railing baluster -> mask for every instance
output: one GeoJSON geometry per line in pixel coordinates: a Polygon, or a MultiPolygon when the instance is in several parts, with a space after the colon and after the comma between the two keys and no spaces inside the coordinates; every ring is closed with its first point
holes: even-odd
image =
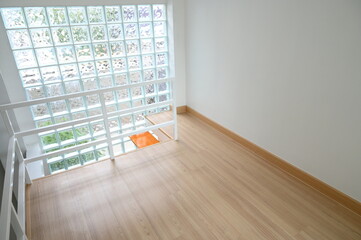
{"type": "Polygon", "coordinates": [[[110,157],[113,161],[114,159],[114,152],[113,145],[112,143],[110,130],[109,125],[109,121],[107,112],[106,107],[104,96],[104,94],[102,93],[98,94],[98,95],[100,99],[101,107],[103,116],[104,124],[105,124],[106,136],[108,140],[108,146],[110,157]]]}

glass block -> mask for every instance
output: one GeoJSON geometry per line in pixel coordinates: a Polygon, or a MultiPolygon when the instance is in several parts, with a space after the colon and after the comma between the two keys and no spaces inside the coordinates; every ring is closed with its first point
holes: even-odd
{"type": "Polygon", "coordinates": [[[32,69],[22,70],[18,73],[20,73],[20,77],[23,83],[23,86],[27,87],[28,86],[37,85],[41,84],[41,77],[38,69],[36,68],[37,69],[32,69]]]}
{"type": "Polygon", "coordinates": [[[86,96],[86,99],[87,105],[91,107],[98,106],[100,105],[100,102],[98,94],[92,94],[94,95],[90,95],[86,96]]]}
{"type": "Polygon", "coordinates": [[[65,165],[64,160],[59,160],[61,161],[53,161],[48,163],[51,173],[54,173],[59,172],[65,170],[65,165]]]}
{"type": "Polygon", "coordinates": [[[115,43],[110,43],[111,56],[114,57],[116,57],[125,56],[124,43],[122,42],[113,42],[115,43]]]}
{"type": "Polygon", "coordinates": [[[72,129],[65,129],[67,130],[63,130],[58,132],[59,138],[61,142],[70,140],[74,140],[74,134],[72,129]]]}
{"type": "Polygon", "coordinates": [[[52,46],[52,41],[50,31],[48,28],[40,28],[38,29],[30,29],[30,33],[34,47],[38,48],[39,47],[43,47],[52,46]]]}
{"type": "Polygon", "coordinates": [[[92,131],[93,135],[93,136],[97,136],[105,133],[105,129],[104,124],[103,122],[95,122],[97,123],[92,123],[91,126],[92,131]]]}
{"type": "Polygon", "coordinates": [[[154,52],[153,41],[152,39],[142,39],[141,42],[141,50],[143,54],[149,53],[153,53],[154,52]]]}
{"type": "Polygon", "coordinates": [[[4,22],[5,28],[25,28],[26,26],[24,16],[21,8],[2,8],[1,10],[4,22]]]}
{"type": "Polygon", "coordinates": [[[56,135],[57,134],[54,133],[50,134],[44,135],[40,137],[43,144],[43,145],[47,146],[48,145],[57,144],[57,140],[56,135]]]}
{"type": "Polygon", "coordinates": [[[73,40],[75,44],[84,43],[86,43],[90,41],[90,39],[88,27],[84,26],[76,26],[71,28],[72,32],[73,40]]]}
{"type": "Polygon", "coordinates": [[[127,74],[123,73],[125,74],[115,74],[114,77],[114,81],[116,86],[124,85],[128,84],[127,74]]]}
{"type": "Polygon", "coordinates": [[[65,90],[67,94],[78,93],[76,92],[81,92],[81,86],[79,82],[80,81],[69,81],[64,83],[65,87],[65,90]]]}
{"type": "Polygon", "coordinates": [[[135,98],[142,97],[143,95],[142,91],[142,87],[135,87],[131,89],[132,93],[132,97],[133,99],[135,98]]]}
{"type": "Polygon", "coordinates": [[[11,46],[12,49],[18,49],[27,48],[31,48],[32,46],[30,37],[28,31],[23,29],[19,30],[9,30],[7,31],[9,39],[11,46]]]}
{"type": "Polygon", "coordinates": [[[111,103],[115,101],[115,97],[113,92],[105,92],[104,94],[103,92],[104,99],[106,103],[111,103]]]}
{"type": "Polygon", "coordinates": [[[139,41],[137,40],[132,40],[130,41],[126,41],[127,53],[127,55],[136,55],[140,54],[140,52],[139,41]]]}
{"type": "Polygon", "coordinates": [[[141,65],[140,58],[139,56],[135,56],[133,57],[129,57],[128,60],[128,66],[129,70],[135,70],[140,69],[140,63],[141,65]]]}
{"type": "Polygon", "coordinates": [[[70,24],[86,24],[87,22],[86,12],[84,7],[67,7],[68,11],[70,24]]]}
{"type": "Polygon", "coordinates": [[[100,60],[102,61],[97,61],[96,63],[98,75],[102,75],[109,74],[112,72],[111,65],[109,60],[100,60]]]}
{"type": "Polygon", "coordinates": [[[135,124],[139,125],[140,124],[144,124],[145,122],[145,120],[144,113],[140,112],[141,113],[135,113],[133,116],[134,122],[135,120],[135,124]]]}
{"type": "Polygon", "coordinates": [[[94,46],[94,55],[96,59],[103,58],[108,58],[109,56],[108,44],[104,43],[98,43],[100,44],[96,44],[92,45],[94,46]]]}
{"type": "Polygon", "coordinates": [[[154,22],[154,33],[155,37],[162,37],[167,35],[167,31],[166,22],[154,22]]]}
{"type": "Polygon", "coordinates": [[[145,91],[146,95],[150,95],[155,93],[155,88],[154,84],[149,84],[145,86],[145,91]]]}
{"type": "Polygon", "coordinates": [[[84,111],[80,111],[82,112],[77,112],[72,114],[72,116],[73,120],[86,118],[87,116],[86,112],[84,111]]]}
{"type": "Polygon", "coordinates": [[[66,25],[67,23],[67,18],[66,11],[65,7],[48,7],[47,9],[49,20],[51,26],[66,25]]]}
{"type": "Polygon", "coordinates": [[[65,159],[68,169],[70,169],[75,167],[80,166],[80,160],[79,156],[73,156],[75,157],[67,158],[65,159]]]}
{"type": "Polygon", "coordinates": [[[158,86],[158,92],[161,92],[169,90],[168,89],[168,84],[165,82],[161,83],[159,83],[158,86]]]}
{"type": "Polygon", "coordinates": [[[67,113],[66,115],[54,117],[55,123],[61,123],[65,122],[70,121],[70,117],[67,113]]]}
{"type": "Polygon", "coordinates": [[[122,10],[123,20],[125,22],[136,22],[137,20],[136,7],[134,6],[122,6],[122,10]]]}
{"type": "Polygon", "coordinates": [[[37,128],[46,127],[52,125],[53,125],[53,121],[50,119],[45,119],[43,120],[37,121],[36,124],[37,128]]]}
{"type": "Polygon", "coordinates": [[[127,116],[121,117],[121,124],[122,128],[125,128],[133,126],[132,117],[130,114],[129,116],[127,116]]]}
{"type": "Polygon", "coordinates": [[[120,58],[116,59],[112,59],[113,71],[117,73],[118,72],[125,72],[127,71],[127,67],[126,60],[125,58],[120,58]]]}
{"type": "Polygon", "coordinates": [[[153,5],[153,19],[154,21],[161,20],[166,20],[166,9],[165,5],[153,5]]]}
{"type": "Polygon", "coordinates": [[[144,81],[150,81],[155,80],[155,70],[153,69],[147,69],[149,70],[144,70],[143,73],[144,81]]]}
{"type": "Polygon", "coordinates": [[[33,50],[29,50],[20,50],[14,51],[14,57],[17,64],[18,69],[27,68],[36,67],[37,65],[35,57],[33,50]]]}
{"type": "Polygon", "coordinates": [[[109,157],[109,153],[108,148],[100,148],[102,149],[98,149],[95,151],[97,159],[100,160],[107,159],[105,158],[109,157]]]}
{"type": "Polygon", "coordinates": [[[54,48],[39,48],[41,49],[36,49],[37,61],[38,59],[39,66],[44,66],[57,64],[57,60],[55,55],[55,51],[54,48]]]}
{"type": "Polygon", "coordinates": [[[70,28],[66,27],[60,27],[56,28],[52,28],[53,39],[55,44],[55,45],[59,45],[72,44],[70,32],[70,28]]]}
{"type": "Polygon", "coordinates": [[[103,77],[99,77],[99,83],[101,88],[108,88],[113,86],[113,80],[111,76],[101,76],[103,77]]]}
{"type": "Polygon", "coordinates": [[[111,130],[111,131],[118,130],[120,129],[119,122],[118,123],[118,118],[111,118],[113,119],[109,119],[108,123],[110,124],[108,125],[111,130]]]}
{"type": "Polygon", "coordinates": [[[47,96],[49,97],[53,97],[63,95],[64,93],[64,91],[62,85],[59,83],[55,84],[52,84],[46,85],[47,96]]]}
{"type": "Polygon", "coordinates": [[[168,75],[167,68],[158,68],[157,71],[157,79],[164,79],[168,77],[168,75]]]}
{"type": "Polygon", "coordinates": [[[107,39],[107,37],[105,25],[93,25],[95,26],[91,26],[90,29],[91,35],[93,42],[102,41],[106,41],[107,39]]]}
{"type": "Polygon", "coordinates": [[[89,116],[93,116],[102,115],[102,110],[100,108],[97,108],[93,109],[88,109],[88,114],[89,116]]]}
{"type": "Polygon", "coordinates": [[[25,13],[27,20],[28,26],[31,27],[39,27],[48,26],[47,18],[45,9],[41,7],[28,7],[26,8],[25,9],[25,13]]]}
{"type": "Polygon", "coordinates": [[[75,127],[75,133],[78,140],[80,139],[89,138],[90,136],[90,130],[88,125],[83,125],[81,126],[75,127]]]}
{"type": "Polygon", "coordinates": [[[118,104],[118,108],[121,110],[123,110],[131,108],[131,106],[130,102],[123,102],[118,104]]]}
{"type": "Polygon", "coordinates": [[[94,7],[92,6],[87,8],[88,12],[88,15],[89,23],[104,23],[104,18],[103,7],[98,6],[94,7]]]}
{"type": "Polygon", "coordinates": [[[45,98],[45,94],[44,89],[42,86],[37,86],[39,87],[35,87],[27,88],[25,89],[26,93],[27,96],[29,100],[34,100],[36,99],[45,98]]]}
{"type": "Polygon", "coordinates": [[[86,91],[98,89],[98,84],[96,79],[94,78],[90,78],[86,79],[82,79],[84,90],[86,91]]]}
{"type": "Polygon", "coordinates": [[[76,54],[78,61],[88,61],[93,59],[93,57],[92,50],[90,45],[77,45],[76,47],[75,45],[76,54]]]}
{"type": "Polygon", "coordinates": [[[169,98],[167,94],[163,95],[160,95],[158,96],[159,102],[163,102],[168,100],[169,98]]]}
{"type": "Polygon", "coordinates": [[[136,150],[137,147],[136,146],[132,141],[128,141],[124,143],[125,152],[130,152],[136,150]]]}
{"type": "Polygon", "coordinates": [[[113,41],[122,40],[123,38],[123,32],[122,25],[118,24],[120,25],[108,25],[108,31],[109,41],[113,41]]]}
{"type": "Polygon", "coordinates": [[[154,61],[154,55],[143,55],[142,58],[143,68],[151,68],[155,66],[154,61]]]}
{"type": "Polygon", "coordinates": [[[35,118],[42,118],[49,117],[49,110],[47,104],[38,104],[40,105],[36,105],[31,107],[33,114],[35,118]]]}
{"type": "Polygon", "coordinates": [[[152,24],[147,22],[148,23],[140,23],[139,25],[140,37],[143,38],[149,38],[153,37],[153,35],[152,24]]]}
{"type": "Polygon", "coordinates": [[[106,21],[109,23],[117,22],[121,22],[121,16],[120,7],[118,6],[106,6],[105,9],[106,21]]]}
{"type": "Polygon", "coordinates": [[[166,66],[168,64],[168,60],[167,53],[160,53],[156,54],[156,62],[157,66],[166,66]]]}
{"type": "Polygon", "coordinates": [[[109,113],[117,111],[117,109],[116,105],[109,105],[107,106],[106,107],[106,112],[109,113]]]}
{"type": "Polygon", "coordinates": [[[142,82],[142,75],[140,71],[135,71],[137,72],[131,72],[129,73],[129,77],[131,84],[139,83],[142,82]]]}
{"type": "Polygon", "coordinates": [[[78,97],[76,98],[70,98],[69,100],[69,104],[72,111],[84,109],[84,104],[83,99],[82,97],[78,97]]]}
{"type": "Polygon", "coordinates": [[[84,164],[92,162],[96,160],[95,157],[95,156],[94,152],[89,152],[79,155],[81,156],[81,160],[82,160],[84,164]]]}
{"type": "Polygon", "coordinates": [[[44,82],[46,84],[53,82],[56,82],[61,81],[61,77],[59,69],[57,66],[54,66],[50,67],[45,67],[41,68],[41,75],[44,82]]]}
{"type": "Polygon", "coordinates": [[[124,24],[125,38],[128,39],[133,39],[138,38],[138,29],[137,24],[133,23],[128,23],[130,24],[124,24]]]}
{"type": "Polygon", "coordinates": [[[93,62],[83,62],[85,63],[80,63],[79,65],[79,69],[81,77],[90,77],[95,75],[95,67],[93,62]]]}
{"type": "Polygon", "coordinates": [[[167,51],[168,49],[167,42],[166,38],[155,38],[155,48],[156,52],[160,52],[167,51]]]}
{"type": "Polygon", "coordinates": [[[152,19],[151,6],[149,5],[139,5],[138,8],[138,15],[139,21],[151,21],[152,19]]]}
{"type": "Polygon", "coordinates": [[[78,67],[76,64],[69,64],[67,65],[61,65],[60,68],[61,74],[63,78],[64,82],[65,81],[71,80],[79,78],[78,67]]]}
{"type": "Polygon", "coordinates": [[[122,89],[117,91],[116,92],[116,93],[118,100],[129,100],[129,90],[127,89],[122,89]]]}
{"type": "Polygon", "coordinates": [[[64,100],[59,101],[53,102],[50,104],[53,115],[59,115],[66,114],[68,111],[66,103],[64,100]]]}
{"type": "Polygon", "coordinates": [[[57,53],[57,55],[59,63],[69,63],[76,62],[75,52],[73,46],[64,46],[62,47],[56,47],[57,53]]]}

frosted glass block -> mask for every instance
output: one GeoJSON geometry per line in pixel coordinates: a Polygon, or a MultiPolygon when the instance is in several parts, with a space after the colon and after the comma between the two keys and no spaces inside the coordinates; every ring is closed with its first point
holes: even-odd
{"type": "Polygon", "coordinates": [[[155,70],[153,69],[147,69],[149,70],[144,70],[143,73],[144,81],[150,81],[155,80],[155,75],[156,77],[155,70]]]}
{"type": "Polygon", "coordinates": [[[68,111],[66,103],[64,100],[60,100],[62,101],[51,102],[51,104],[50,104],[53,115],[59,116],[58,115],[66,114],[68,111]]]}
{"type": "Polygon", "coordinates": [[[79,69],[81,77],[90,77],[95,75],[95,67],[93,62],[83,62],[85,63],[80,63],[79,65],[79,69]]]}
{"type": "Polygon", "coordinates": [[[112,72],[111,65],[109,60],[100,60],[102,61],[97,61],[96,64],[98,75],[102,75],[109,74],[112,72]]]}
{"type": "Polygon", "coordinates": [[[71,28],[72,32],[73,40],[75,44],[84,43],[90,42],[90,38],[89,31],[87,26],[76,26],[71,28]]]}
{"type": "Polygon", "coordinates": [[[160,53],[156,54],[156,62],[157,66],[163,66],[167,65],[168,62],[167,53],[160,53]]]}
{"type": "Polygon", "coordinates": [[[92,6],[87,8],[88,14],[89,23],[104,23],[104,16],[103,7],[98,6],[94,7],[92,6]]]}
{"type": "Polygon", "coordinates": [[[139,83],[142,82],[142,76],[141,72],[137,71],[135,72],[131,72],[129,73],[129,77],[131,84],[139,83]]]}
{"type": "Polygon", "coordinates": [[[83,163],[86,164],[96,161],[94,152],[90,152],[86,153],[80,155],[82,156],[80,156],[83,163]]]}
{"type": "Polygon", "coordinates": [[[45,120],[36,121],[36,126],[39,128],[48,126],[53,125],[53,121],[50,119],[43,119],[45,120]]]}
{"type": "Polygon", "coordinates": [[[57,60],[55,55],[55,51],[54,48],[39,48],[41,49],[36,49],[37,61],[38,59],[39,66],[44,66],[57,64],[57,60]]]}
{"type": "Polygon", "coordinates": [[[111,76],[103,76],[99,77],[99,82],[100,88],[108,88],[113,86],[113,80],[111,76]]]}
{"type": "Polygon", "coordinates": [[[154,21],[161,20],[166,20],[166,9],[165,5],[153,5],[153,19],[154,21]]]}
{"type": "Polygon", "coordinates": [[[82,97],[78,97],[76,98],[70,98],[69,100],[69,104],[72,111],[84,109],[84,104],[83,99],[82,97]]]}
{"type": "Polygon", "coordinates": [[[141,65],[140,58],[139,56],[135,56],[133,57],[129,57],[128,60],[128,66],[129,70],[135,70],[140,69],[140,63],[141,65]]]}
{"type": "Polygon", "coordinates": [[[127,67],[126,60],[125,58],[120,58],[116,59],[112,59],[113,70],[115,73],[120,72],[125,72],[127,71],[127,67]]]}
{"type": "Polygon", "coordinates": [[[105,25],[93,25],[95,26],[90,26],[90,30],[92,39],[93,42],[106,41],[107,39],[107,37],[105,25]]]}
{"type": "Polygon", "coordinates": [[[16,63],[17,63],[18,69],[27,68],[36,67],[37,65],[33,50],[17,50],[19,51],[14,51],[14,55],[16,63]]]}
{"type": "Polygon", "coordinates": [[[67,7],[68,11],[70,24],[76,24],[74,25],[81,24],[86,24],[87,22],[86,12],[84,7],[67,7]]]}
{"type": "Polygon", "coordinates": [[[108,23],[121,22],[121,16],[120,7],[118,6],[106,6],[105,9],[106,20],[108,23]]]}
{"type": "Polygon", "coordinates": [[[72,44],[70,32],[70,28],[66,27],[60,27],[56,28],[52,28],[53,39],[56,46],[57,45],[61,45],[72,44]]]}
{"type": "Polygon", "coordinates": [[[23,84],[25,87],[34,85],[38,85],[41,84],[41,77],[38,69],[29,69],[25,70],[21,70],[20,72],[20,76],[22,80],[23,84]]]}
{"type": "Polygon", "coordinates": [[[106,43],[98,43],[100,44],[96,44],[92,45],[94,46],[94,57],[97,59],[106,58],[110,57],[109,56],[108,44],[106,43]]]}
{"type": "Polygon", "coordinates": [[[133,39],[138,38],[138,27],[136,23],[131,23],[127,24],[124,24],[125,38],[126,39],[133,39]]]}
{"type": "Polygon", "coordinates": [[[47,106],[47,104],[38,104],[40,105],[36,105],[31,107],[34,117],[38,119],[38,118],[42,118],[49,117],[49,110],[47,106]]]}
{"type": "Polygon", "coordinates": [[[103,122],[95,122],[97,123],[92,123],[91,126],[92,131],[93,135],[93,136],[97,136],[105,133],[105,129],[104,124],[103,122]]]}
{"type": "Polygon", "coordinates": [[[88,61],[93,59],[93,55],[92,50],[90,45],[76,45],[75,48],[76,54],[78,61],[88,61]]]}
{"type": "Polygon", "coordinates": [[[118,100],[129,100],[129,90],[127,89],[122,89],[117,91],[116,92],[116,93],[118,100]]]}
{"type": "Polygon", "coordinates": [[[153,40],[151,39],[142,39],[141,41],[140,39],[141,45],[141,51],[143,54],[152,53],[154,52],[153,40]]]}
{"type": "Polygon", "coordinates": [[[66,25],[67,23],[67,16],[65,7],[48,7],[47,9],[49,20],[51,26],[66,25]]]}
{"type": "Polygon", "coordinates": [[[61,65],[60,68],[61,74],[63,78],[64,82],[65,81],[71,80],[79,78],[78,67],[76,64],[69,64],[67,65],[61,65]]]}
{"type": "Polygon", "coordinates": [[[25,28],[26,26],[24,16],[21,8],[2,8],[1,10],[5,27],[6,28],[25,28]]]}
{"type": "Polygon", "coordinates": [[[115,74],[114,77],[114,81],[116,86],[124,85],[128,84],[128,81],[127,74],[123,73],[125,74],[115,74]]]}
{"type": "Polygon", "coordinates": [[[132,116],[130,115],[128,116],[121,117],[121,122],[122,128],[125,128],[133,126],[132,116]]]}
{"type": "Polygon", "coordinates": [[[165,81],[164,83],[159,83],[158,86],[158,92],[161,92],[169,90],[168,89],[168,85],[165,81]]]}
{"type": "Polygon", "coordinates": [[[125,22],[136,22],[137,20],[136,7],[134,6],[122,6],[122,10],[123,20],[125,22]]]}
{"type": "Polygon", "coordinates": [[[80,92],[81,92],[81,86],[79,81],[69,81],[64,83],[66,93],[69,94],[80,92]]]}
{"type": "Polygon", "coordinates": [[[113,42],[115,43],[110,43],[111,56],[114,57],[116,57],[125,56],[124,43],[122,42],[113,42]]]}
{"type": "Polygon", "coordinates": [[[64,93],[64,91],[62,85],[58,83],[59,84],[52,84],[46,85],[47,96],[49,97],[53,97],[63,95],[64,93]]]}
{"type": "MultiPolygon", "coordinates": [[[[71,141],[74,140],[74,134],[72,130],[73,129],[66,129],[68,130],[63,130],[58,132],[59,138],[61,142],[71,140],[71,141]]],[[[64,144],[63,142],[62,144],[64,144]]]]}
{"type": "Polygon", "coordinates": [[[155,37],[162,37],[167,35],[167,31],[166,22],[154,22],[154,33],[155,37]]]}
{"type": "Polygon", "coordinates": [[[155,38],[155,48],[156,52],[160,52],[167,51],[168,49],[167,42],[166,38],[155,38]]]}
{"type": "Polygon", "coordinates": [[[70,169],[74,168],[78,166],[80,166],[80,160],[79,156],[74,156],[76,157],[73,157],[65,159],[68,169],[70,169]]]}
{"type": "Polygon", "coordinates": [[[122,102],[118,104],[118,108],[121,110],[123,110],[131,108],[131,103],[129,102],[122,102]]]}
{"type": "Polygon", "coordinates": [[[132,141],[128,141],[124,143],[125,152],[130,152],[136,150],[137,147],[136,146],[132,141]]]}
{"type": "Polygon", "coordinates": [[[61,77],[59,69],[57,66],[54,66],[50,67],[45,67],[41,68],[41,75],[44,82],[46,84],[53,82],[56,82],[61,81],[61,77]]]}
{"type": "Polygon", "coordinates": [[[65,122],[70,121],[70,116],[67,114],[65,115],[54,117],[55,123],[61,123],[65,122]]]}
{"type": "Polygon", "coordinates": [[[133,100],[135,98],[141,97],[143,96],[142,87],[135,87],[131,89],[132,95],[133,100]]]}
{"type": "Polygon", "coordinates": [[[98,89],[98,84],[96,79],[94,78],[87,78],[89,79],[84,79],[82,80],[84,89],[86,91],[98,89]]]}
{"type": "Polygon", "coordinates": [[[100,103],[99,96],[96,94],[92,95],[90,95],[86,96],[86,100],[87,104],[89,107],[100,106],[100,103]]]}
{"type": "Polygon", "coordinates": [[[65,165],[64,160],[54,161],[49,160],[47,160],[52,162],[49,162],[49,166],[51,173],[55,173],[60,172],[65,170],[65,165]]]}
{"type": "Polygon", "coordinates": [[[41,98],[45,98],[45,94],[44,90],[42,86],[39,86],[35,87],[27,88],[25,89],[26,93],[26,94],[29,100],[39,99],[41,98]]]}
{"type": "Polygon", "coordinates": [[[17,49],[28,48],[32,47],[31,40],[29,34],[27,30],[20,29],[18,30],[9,30],[7,31],[9,39],[12,49],[17,49]]]}
{"type": "Polygon", "coordinates": [[[35,45],[33,46],[37,48],[39,47],[43,47],[52,46],[52,41],[50,31],[48,28],[41,28],[39,29],[30,29],[30,32],[33,44],[35,45]]]}
{"type": "Polygon", "coordinates": [[[102,160],[107,158],[109,157],[109,153],[108,148],[101,148],[103,149],[98,149],[94,152],[96,152],[96,156],[98,160],[102,160]]]}
{"type": "Polygon", "coordinates": [[[109,119],[108,124],[108,125],[111,131],[113,131],[120,130],[120,126],[117,118],[113,119],[109,119]]]}
{"type": "Polygon", "coordinates": [[[117,109],[116,105],[108,105],[110,106],[106,106],[106,112],[109,113],[117,111],[117,109]]]}
{"type": "Polygon", "coordinates": [[[69,63],[76,62],[75,52],[73,47],[71,46],[65,46],[63,47],[58,47],[56,48],[57,52],[57,55],[59,63],[69,63]]]}
{"type": "Polygon", "coordinates": [[[25,8],[25,13],[27,20],[28,26],[31,27],[39,27],[48,26],[48,22],[47,20],[45,8],[39,7],[29,7],[25,8]]]}
{"type": "Polygon", "coordinates": [[[126,41],[127,53],[128,57],[130,55],[139,55],[140,53],[139,41],[137,40],[129,40],[131,41],[126,41]]]}
{"type": "Polygon", "coordinates": [[[154,55],[143,55],[142,58],[143,68],[153,68],[155,66],[154,59],[154,55]]]}
{"type": "Polygon", "coordinates": [[[115,101],[115,97],[113,92],[106,92],[103,94],[105,102],[108,103],[113,103],[115,101]]]}
{"type": "Polygon", "coordinates": [[[108,25],[109,41],[114,41],[123,39],[123,33],[122,26],[120,25],[108,25]]]}
{"type": "Polygon", "coordinates": [[[90,136],[90,130],[88,125],[83,125],[81,126],[75,127],[75,132],[77,139],[82,139],[89,138],[90,136]]]}
{"type": "Polygon", "coordinates": [[[151,6],[149,5],[139,5],[138,8],[138,15],[139,21],[151,21],[152,19],[152,13],[151,6]]]}
{"type": "Polygon", "coordinates": [[[166,94],[164,95],[160,95],[158,96],[159,102],[162,102],[170,100],[169,99],[168,95],[166,94]]]}
{"type": "Polygon", "coordinates": [[[145,91],[146,95],[150,95],[155,93],[155,88],[154,84],[149,84],[145,86],[145,91]]]}
{"type": "Polygon", "coordinates": [[[57,141],[56,134],[54,133],[50,134],[49,134],[41,136],[41,140],[42,142],[45,146],[48,145],[57,144],[57,141]]]}
{"type": "Polygon", "coordinates": [[[140,23],[139,26],[140,37],[143,38],[149,38],[153,37],[153,34],[152,23],[148,22],[146,23],[140,23]]]}
{"type": "Polygon", "coordinates": [[[80,111],[82,112],[77,112],[72,114],[72,117],[74,120],[79,119],[86,118],[87,116],[86,112],[84,111],[80,111]]]}
{"type": "Polygon", "coordinates": [[[94,116],[101,115],[102,114],[102,110],[100,108],[96,108],[94,109],[88,109],[88,115],[90,116],[94,116]]]}
{"type": "Polygon", "coordinates": [[[157,79],[164,79],[168,77],[168,73],[166,68],[158,68],[157,71],[157,79]]]}
{"type": "Polygon", "coordinates": [[[134,120],[136,125],[144,124],[145,122],[145,120],[144,113],[135,113],[134,115],[133,113],[133,118],[134,120]]]}

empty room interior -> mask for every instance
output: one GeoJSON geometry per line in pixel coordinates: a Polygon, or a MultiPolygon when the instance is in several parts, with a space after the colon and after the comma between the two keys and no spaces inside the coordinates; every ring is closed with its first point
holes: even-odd
{"type": "Polygon", "coordinates": [[[85,0],[79,1],[57,0],[0,0],[0,240],[137,240],[146,239],[169,240],[273,240],[361,240],[361,0],[224,0],[85,0]]]}

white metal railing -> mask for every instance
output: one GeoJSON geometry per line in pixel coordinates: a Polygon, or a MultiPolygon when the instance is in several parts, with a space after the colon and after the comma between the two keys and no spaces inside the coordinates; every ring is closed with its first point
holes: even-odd
{"type": "Polygon", "coordinates": [[[15,103],[0,105],[0,111],[6,128],[11,137],[9,143],[7,159],[5,169],[5,178],[1,208],[0,223],[0,239],[9,240],[10,226],[12,226],[17,236],[17,239],[27,239],[25,233],[25,183],[30,184],[31,180],[27,171],[26,164],[38,161],[42,161],[45,176],[50,174],[47,159],[64,154],[105,143],[107,143],[109,151],[110,158],[114,159],[113,141],[125,137],[140,133],[173,125],[174,129],[174,139],[178,139],[177,128],[177,120],[174,94],[173,79],[163,79],[127,85],[82,92],[53,97],[15,103]],[[52,125],[23,131],[15,132],[8,112],[18,108],[29,107],[33,105],[40,104],[77,97],[81,97],[94,94],[98,95],[103,114],[52,125]],[[37,134],[66,127],[73,126],[83,123],[96,121],[97,120],[104,120],[106,138],[63,149],[48,153],[44,153],[38,156],[28,158],[24,158],[18,140],[30,135],[37,134]],[[151,84],[158,84],[168,82],[170,85],[171,100],[156,103],[108,113],[106,110],[106,104],[103,93],[124,89],[143,86],[151,84]],[[145,110],[172,105],[173,116],[173,120],[139,129],[134,129],[126,133],[112,134],[109,128],[108,119],[112,117],[119,116],[135,113],[145,110]],[[12,197],[14,182],[14,172],[18,172],[17,191],[17,211],[12,204],[12,197]],[[19,164],[15,167],[15,161],[19,164]]]}

